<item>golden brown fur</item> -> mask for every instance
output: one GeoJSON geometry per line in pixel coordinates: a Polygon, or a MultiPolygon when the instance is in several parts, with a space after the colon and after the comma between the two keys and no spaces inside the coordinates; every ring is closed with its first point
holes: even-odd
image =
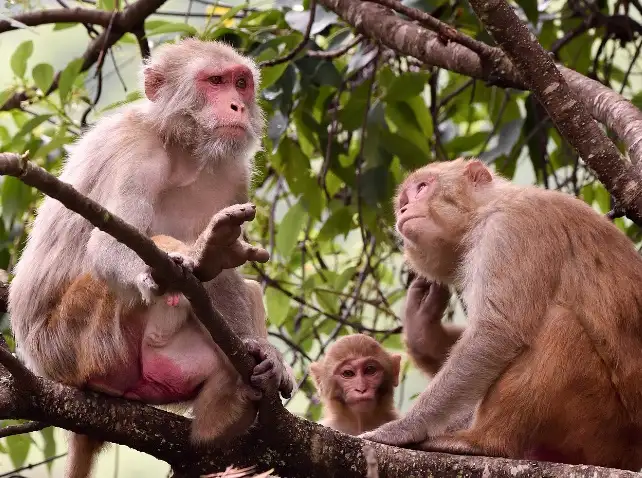
{"type": "Polygon", "coordinates": [[[375,428],[399,416],[394,404],[394,387],[398,386],[401,355],[388,353],[380,344],[370,337],[362,334],[355,334],[342,337],[330,346],[322,359],[309,365],[311,374],[323,405],[323,417],[322,424],[347,434],[355,435],[375,428]],[[342,383],[339,371],[343,364],[356,369],[372,361],[382,368],[382,373],[368,384],[373,389],[370,403],[357,405],[350,403],[350,383],[342,383]]]}
{"type": "Polygon", "coordinates": [[[367,439],[396,445],[417,444],[426,449],[599,465],[638,470],[642,467],[642,312],[642,260],[628,238],[612,224],[580,200],[559,192],[514,185],[491,173],[480,162],[460,160],[431,164],[412,173],[401,187],[396,207],[398,232],[403,235],[406,260],[425,278],[454,285],[461,291],[467,307],[469,323],[441,369],[405,417],[362,436],[367,439]],[[455,415],[477,408],[470,428],[452,434],[444,432],[455,415]]]}

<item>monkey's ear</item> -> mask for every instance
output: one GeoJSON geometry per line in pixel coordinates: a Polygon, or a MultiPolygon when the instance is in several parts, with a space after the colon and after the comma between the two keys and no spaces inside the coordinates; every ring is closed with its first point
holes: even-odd
{"type": "Polygon", "coordinates": [[[470,179],[474,184],[484,184],[488,183],[492,181],[492,176],[490,172],[484,164],[480,161],[475,159],[469,162],[466,166],[466,173],[470,179]]]}
{"type": "Polygon", "coordinates": [[[151,66],[146,66],[143,71],[144,77],[144,86],[145,94],[148,99],[153,102],[156,98],[159,90],[164,82],[164,76],[157,70],[151,66]]]}
{"type": "Polygon", "coordinates": [[[310,365],[310,373],[319,392],[321,392],[322,380],[321,382],[322,369],[322,365],[318,362],[312,362],[310,365]]]}
{"type": "Polygon", "coordinates": [[[393,385],[394,387],[398,386],[399,382],[400,369],[401,359],[402,358],[400,354],[391,354],[392,367],[393,385]]]}

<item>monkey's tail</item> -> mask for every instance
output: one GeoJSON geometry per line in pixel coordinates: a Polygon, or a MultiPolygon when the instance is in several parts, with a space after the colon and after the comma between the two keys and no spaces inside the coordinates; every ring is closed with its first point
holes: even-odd
{"type": "Polygon", "coordinates": [[[71,432],[69,438],[69,445],[66,469],[65,478],[85,478],[89,477],[95,458],[100,451],[104,444],[104,441],[94,439],[86,435],[78,434],[71,432]]]}

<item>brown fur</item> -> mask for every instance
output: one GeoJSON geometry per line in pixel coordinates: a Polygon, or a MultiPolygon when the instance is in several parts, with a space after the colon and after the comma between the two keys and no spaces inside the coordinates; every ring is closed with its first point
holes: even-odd
{"type": "Polygon", "coordinates": [[[447,360],[405,418],[363,435],[367,439],[396,445],[416,444],[425,449],[597,465],[639,470],[642,466],[642,345],[642,260],[628,238],[615,226],[578,199],[559,192],[515,185],[491,173],[478,161],[459,160],[431,164],[412,173],[401,186],[396,206],[398,231],[403,235],[406,260],[425,278],[451,284],[461,290],[468,310],[469,325],[451,350],[447,360]],[[454,416],[477,408],[470,428],[453,433],[445,433],[454,416]]]}
{"type": "Polygon", "coordinates": [[[398,386],[401,355],[389,353],[371,337],[360,334],[355,334],[342,337],[329,347],[323,359],[310,365],[311,374],[323,405],[323,424],[329,427],[351,435],[355,435],[375,428],[398,417],[398,413],[393,403],[394,395],[394,387],[398,386]],[[363,358],[372,359],[378,363],[383,369],[383,377],[375,393],[376,404],[366,410],[360,410],[347,403],[345,395],[347,391],[341,386],[338,375],[338,368],[344,363],[358,360],[363,358]]]}

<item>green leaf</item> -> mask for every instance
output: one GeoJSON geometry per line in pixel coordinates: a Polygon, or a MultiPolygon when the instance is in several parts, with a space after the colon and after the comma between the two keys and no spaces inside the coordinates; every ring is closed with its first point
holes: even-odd
{"type": "Polygon", "coordinates": [[[14,468],[19,468],[24,464],[29,452],[32,441],[27,434],[23,434],[6,437],[6,443],[11,461],[14,468]]]}
{"type": "Polygon", "coordinates": [[[103,113],[107,111],[124,105],[137,100],[143,98],[144,96],[142,92],[138,90],[130,92],[126,95],[125,99],[110,104],[105,107],[100,111],[103,113]]]}
{"type": "Polygon", "coordinates": [[[538,0],[520,0],[519,3],[522,8],[523,8],[526,15],[529,20],[533,25],[537,24],[539,12],[538,11],[538,0]]]}
{"type": "Polygon", "coordinates": [[[53,82],[54,74],[54,68],[50,64],[44,63],[40,63],[33,68],[32,72],[32,76],[37,87],[44,93],[46,93],[53,82]]]}
{"type": "Polygon", "coordinates": [[[71,93],[72,87],[76,78],[80,73],[84,62],[83,58],[77,58],[68,63],[67,65],[60,75],[58,85],[58,93],[62,103],[66,103],[67,99],[71,93]]]}
{"type": "MultiPolygon", "coordinates": [[[[56,442],[54,436],[54,427],[48,427],[40,431],[42,435],[44,442],[44,447],[43,452],[45,460],[52,457],[56,455],[56,442]]],[[[50,471],[54,463],[52,460],[47,463],[47,467],[50,471]]]]}
{"type": "Polygon", "coordinates": [[[160,25],[153,29],[148,31],[146,35],[148,38],[155,35],[171,33],[184,33],[188,35],[197,35],[198,32],[195,27],[185,23],[181,22],[164,22],[164,25],[160,25]]]}
{"type": "Polygon", "coordinates": [[[26,72],[27,64],[29,59],[33,53],[33,48],[34,48],[32,40],[28,40],[21,43],[15,50],[10,59],[10,63],[12,70],[16,76],[23,79],[26,72]]]}
{"type": "Polygon", "coordinates": [[[280,223],[278,229],[275,239],[275,245],[277,250],[284,259],[289,259],[297,243],[299,234],[303,228],[306,217],[306,211],[299,202],[287,211],[280,223]]]}
{"type": "Polygon", "coordinates": [[[20,216],[26,211],[30,204],[32,199],[32,190],[20,180],[11,176],[5,176],[2,183],[2,188],[0,196],[0,211],[5,224],[9,224],[14,218],[20,216]]]}
{"type": "Polygon", "coordinates": [[[400,101],[418,96],[422,93],[429,78],[429,74],[424,72],[407,72],[402,75],[397,76],[391,84],[384,97],[384,101],[400,101]]]}
{"type": "Polygon", "coordinates": [[[54,24],[53,32],[54,31],[58,31],[71,28],[76,26],[80,24],[77,22],[61,22],[54,24]]]}
{"type": "Polygon", "coordinates": [[[53,115],[49,114],[45,114],[36,116],[35,116],[22,125],[19,131],[13,136],[12,141],[12,145],[14,145],[21,139],[26,135],[32,132],[36,128],[49,119],[53,115]]]}
{"type": "Polygon", "coordinates": [[[357,226],[356,222],[354,220],[354,214],[352,210],[347,207],[344,207],[334,212],[326,221],[319,231],[317,238],[317,242],[324,242],[332,240],[335,237],[340,234],[346,235],[351,230],[357,226]]]}
{"type": "Polygon", "coordinates": [[[12,86],[0,92],[0,106],[4,105],[9,98],[13,95],[15,91],[15,87],[12,86]]]}
{"type": "Polygon", "coordinates": [[[99,0],[98,4],[98,8],[107,11],[113,11],[115,6],[114,1],[115,0],[99,0]]]}
{"type": "Polygon", "coordinates": [[[283,324],[288,315],[290,300],[290,298],[278,289],[270,287],[266,289],[265,293],[267,312],[269,322],[277,327],[283,324]]]}
{"type": "Polygon", "coordinates": [[[285,62],[272,66],[265,67],[261,71],[261,88],[266,89],[273,85],[282,75],[288,66],[289,62],[285,62]]]}

